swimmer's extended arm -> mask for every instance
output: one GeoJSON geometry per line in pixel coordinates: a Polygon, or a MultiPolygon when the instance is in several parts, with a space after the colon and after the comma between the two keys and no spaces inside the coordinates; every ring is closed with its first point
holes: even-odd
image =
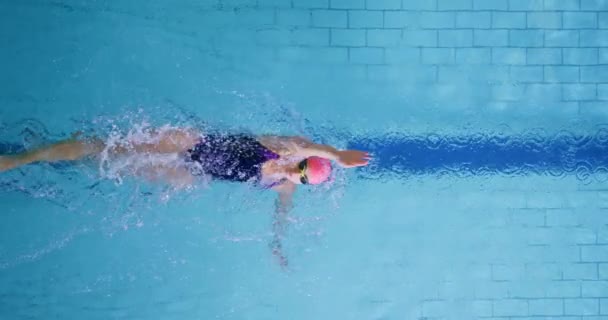
{"type": "Polygon", "coordinates": [[[50,145],[13,155],[4,155],[0,156],[0,172],[12,169],[35,162],[42,162],[70,161],[77,160],[101,152],[104,147],[103,141],[95,138],[79,139],[80,133],[74,133],[70,139],[64,140],[50,145]]]}
{"type": "MultiPolygon", "coordinates": [[[[0,172],[31,163],[44,161],[49,162],[72,160],[78,160],[85,157],[98,154],[102,152],[107,146],[104,141],[94,137],[89,137],[81,138],[81,132],[73,133],[72,138],[49,145],[15,155],[0,155],[0,172]]],[[[190,129],[166,129],[168,130],[157,131],[151,130],[150,135],[152,142],[137,142],[127,141],[126,145],[120,145],[112,146],[108,151],[114,154],[143,153],[152,154],[184,152],[198,141],[200,134],[190,129]]]]}
{"type": "Polygon", "coordinates": [[[282,245],[281,241],[284,237],[286,227],[288,222],[287,215],[292,206],[292,196],[295,190],[295,184],[289,182],[285,182],[272,189],[278,192],[278,197],[275,203],[275,210],[273,226],[273,239],[270,245],[273,255],[278,259],[279,263],[282,267],[287,267],[288,261],[282,250],[282,245]]]}
{"type": "Polygon", "coordinates": [[[336,161],[342,166],[347,168],[368,165],[370,158],[369,153],[356,150],[339,150],[329,145],[317,144],[303,137],[295,136],[263,136],[258,138],[263,145],[282,155],[287,155],[304,158],[315,156],[324,158],[336,161]]]}

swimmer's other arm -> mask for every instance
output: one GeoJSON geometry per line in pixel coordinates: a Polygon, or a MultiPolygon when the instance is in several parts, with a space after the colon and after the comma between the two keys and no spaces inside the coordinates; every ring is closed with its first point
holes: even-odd
{"type": "Polygon", "coordinates": [[[287,155],[304,158],[315,156],[324,158],[335,161],[343,167],[348,168],[368,165],[370,158],[369,153],[356,150],[339,150],[329,145],[317,144],[303,137],[295,136],[263,136],[258,139],[262,144],[274,151],[282,155],[287,155]]]}
{"type": "Polygon", "coordinates": [[[275,203],[275,210],[273,226],[273,239],[270,245],[273,255],[277,258],[280,265],[285,269],[288,265],[288,260],[283,251],[281,242],[284,237],[288,221],[287,215],[292,206],[292,197],[296,187],[292,182],[285,182],[272,189],[278,192],[278,197],[275,203]]]}

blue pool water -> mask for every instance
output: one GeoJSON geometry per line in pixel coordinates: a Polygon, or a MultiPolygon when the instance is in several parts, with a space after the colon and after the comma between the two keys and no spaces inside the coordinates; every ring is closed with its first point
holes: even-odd
{"type": "Polygon", "coordinates": [[[138,128],[168,125],[275,134],[304,135],[324,143],[370,151],[375,157],[370,166],[354,170],[337,169],[330,184],[298,190],[284,245],[290,264],[286,271],[277,264],[270,251],[275,194],[245,185],[202,182],[192,190],[178,192],[168,187],[108,173],[107,166],[96,163],[36,164],[0,174],[0,319],[602,319],[608,316],[608,6],[607,0],[299,0],[58,1],[0,1],[0,153],[12,153],[68,137],[74,130],[102,136],[123,135],[138,128]]]}

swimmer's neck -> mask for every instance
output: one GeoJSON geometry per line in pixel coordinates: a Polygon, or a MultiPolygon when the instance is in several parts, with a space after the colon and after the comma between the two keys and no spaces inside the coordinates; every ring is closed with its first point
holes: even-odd
{"type": "Polygon", "coordinates": [[[299,173],[299,170],[296,164],[291,163],[287,163],[281,164],[274,161],[268,161],[263,168],[263,172],[267,175],[278,175],[285,176],[299,173]]]}

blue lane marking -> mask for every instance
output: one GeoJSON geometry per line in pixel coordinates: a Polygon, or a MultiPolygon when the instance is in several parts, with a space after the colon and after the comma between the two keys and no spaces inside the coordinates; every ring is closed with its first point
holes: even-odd
{"type": "Polygon", "coordinates": [[[24,149],[23,145],[12,143],[0,142],[0,155],[11,154],[18,153],[24,151],[24,149]]]}
{"type": "Polygon", "coordinates": [[[372,178],[384,173],[391,173],[399,175],[440,174],[471,175],[500,174],[518,175],[527,174],[543,174],[560,175],[574,173],[583,177],[589,174],[600,172],[604,173],[608,172],[608,129],[592,136],[576,136],[567,134],[548,137],[527,135],[523,136],[487,136],[481,135],[459,136],[440,136],[436,135],[422,136],[391,135],[372,137],[359,137],[349,141],[348,148],[370,151],[374,157],[373,162],[360,170],[361,176],[372,178]]]}

